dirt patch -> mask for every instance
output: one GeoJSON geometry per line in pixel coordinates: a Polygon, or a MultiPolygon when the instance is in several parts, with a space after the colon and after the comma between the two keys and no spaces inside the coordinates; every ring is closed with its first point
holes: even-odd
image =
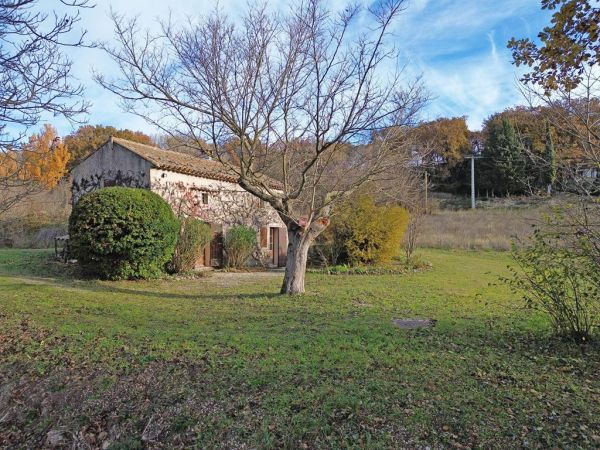
{"type": "Polygon", "coordinates": [[[395,318],[397,319],[392,319],[392,323],[398,327],[402,329],[414,329],[429,328],[434,327],[437,321],[434,319],[412,318],[395,318]]]}
{"type": "Polygon", "coordinates": [[[268,271],[244,272],[226,272],[214,271],[206,281],[227,287],[232,286],[236,286],[242,283],[246,283],[257,282],[263,280],[274,280],[283,277],[284,273],[282,270],[272,270],[268,271]]]}

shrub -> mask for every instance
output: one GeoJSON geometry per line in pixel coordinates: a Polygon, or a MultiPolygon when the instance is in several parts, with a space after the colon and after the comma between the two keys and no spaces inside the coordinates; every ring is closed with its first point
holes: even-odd
{"type": "Polygon", "coordinates": [[[251,255],[257,244],[256,230],[244,225],[239,225],[230,228],[227,230],[224,241],[224,250],[226,257],[226,262],[229,267],[239,268],[243,266],[251,255]]]}
{"type": "Polygon", "coordinates": [[[405,259],[407,263],[410,263],[414,253],[416,246],[417,241],[421,227],[421,220],[422,216],[419,211],[413,211],[406,229],[404,240],[404,245],[405,259]]]}
{"type": "Polygon", "coordinates": [[[565,222],[559,213],[548,220],[546,227],[536,227],[533,237],[524,245],[513,245],[512,253],[519,269],[511,268],[513,275],[511,279],[505,279],[515,290],[521,293],[528,306],[548,314],[555,333],[582,343],[590,339],[597,326],[600,312],[600,271],[595,247],[590,245],[589,234],[583,233],[574,228],[572,223],[565,222]]]}
{"type": "Polygon", "coordinates": [[[211,242],[212,236],[210,225],[194,218],[189,217],[180,220],[180,229],[174,254],[169,265],[169,271],[173,273],[180,273],[193,270],[196,262],[202,254],[204,247],[211,242]]]}
{"type": "Polygon", "coordinates": [[[370,196],[362,196],[341,208],[338,215],[334,217],[330,226],[320,237],[314,249],[327,264],[383,264],[391,261],[393,257],[398,255],[409,220],[409,215],[407,210],[398,206],[378,206],[370,196]]]}
{"type": "Polygon", "coordinates": [[[147,190],[121,187],[111,187],[98,190],[83,196],[74,207],[69,222],[70,243],[73,254],[86,272],[107,279],[128,279],[156,277],[162,273],[174,250],[178,232],[179,224],[170,207],[160,196],[147,190]]]}

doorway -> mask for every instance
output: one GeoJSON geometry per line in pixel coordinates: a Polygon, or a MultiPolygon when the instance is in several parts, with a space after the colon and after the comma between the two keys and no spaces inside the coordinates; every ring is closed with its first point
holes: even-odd
{"type": "Polygon", "coordinates": [[[274,227],[270,227],[269,232],[269,249],[271,253],[272,264],[276,267],[279,267],[279,228],[274,227]]]}

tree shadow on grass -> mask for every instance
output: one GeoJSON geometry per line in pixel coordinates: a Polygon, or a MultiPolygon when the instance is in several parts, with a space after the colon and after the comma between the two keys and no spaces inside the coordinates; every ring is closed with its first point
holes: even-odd
{"type": "Polygon", "coordinates": [[[209,294],[203,293],[192,293],[188,294],[126,288],[117,286],[111,286],[98,283],[90,285],[77,285],[78,288],[86,291],[111,294],[112,293],[125,294],[146,297],[151,297],[160,299],[197,300],[234,300],[272,299],[285,296],[277,292],[265,292],[243,293],[233,291],[225,293],[213,293],[209,294]]]}
{"type": "Polygon", "coordinates": [[[584,344],[577,343],[565,337],[553,335],[551,328],[541,328],[529,326],[525,323],[513,326],[510,320],[506,317],[506,322],[500,328],[492,329],[483,329],[477,325],[471,326],[467,324],[458,325],[459,329],[446,330],[434,336],[435,330],[420,330],[414,333],[416,338],[420,334],[427,343],[430,351],[453,352],[459,354],[479,354],[510,361],[516,358],[525,358],[532,361],[541,360],[552,360],[559,364],[565,365],[569,361],[587,362],[600,364],[600,338],[584,344]],[[430,333],[429,337],[425,337],[426,333],[430,333]]]}
{"type": "MultiPolygon", "coordinates": [[[[5,276],[15,280],[21,280],[21,283],[2,283],[2,288],[7,290],[12,289],[16,290],[25,286],[46,285],[81,290],[91,292],[111,294],[125,294],[134,296],[149,297],[168,300],[170,299],[185,300],[213,300],[217,301],[226,300],[245,300],[282,298],[285,296],[277,292],[269,291],[259,292],[239,292],[235,290],[236,285],[220,288],[230,290],[230,292],[208,293],[183,293],[156,291],[136,288],[128,288],[111,284],[105,284],[96,279],[91,278],[87,279],[78,277],[63,277],[57,278],[51,277],[29,276],[6,274],[0,273],[0,276],[5,276]]],[[[199,291],[203,286],[199,283],[198,287],[199,291]]]]}

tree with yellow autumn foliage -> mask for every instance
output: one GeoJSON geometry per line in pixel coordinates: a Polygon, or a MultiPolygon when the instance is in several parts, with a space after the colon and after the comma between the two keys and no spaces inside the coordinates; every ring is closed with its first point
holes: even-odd
{"type": "Polygon", "coordinates": [[[49,189],[53,188],[67,172],[67,166],[71,156],[69,151],[58,135],[56,129],[49,124],[45,124],[42,130],[39,134],[34,134],[29,138],[29,142],[23,147],[23,171],[22,175],[24,179],[36,182],[49,189]]]}
{"type": "Polygon", "coordinates": [[[341,264],[359,265],[364,264],[374,265],[389,263],[394,257],[399,255],[404,235],[409,223],[410,216],[408,210],[396,205],[378,205],[370,195],[359,195],[350,199],[338,209],[338,213],[332,218],[332,223],[319,237],[314,249],[322,261],[332,265],[341,264]]]}
{"type": "Polygon", "coordinates": [[[19,143],[13,147],[0,152],[0,214],[4,213],[28,197],[49,189],[54,188],[67,172],[67,167],[71,156],[66,146],[60,139],[55,128],[50,125],[44,125],[41,131],[32,135],[26,143],[19,143]]]}

